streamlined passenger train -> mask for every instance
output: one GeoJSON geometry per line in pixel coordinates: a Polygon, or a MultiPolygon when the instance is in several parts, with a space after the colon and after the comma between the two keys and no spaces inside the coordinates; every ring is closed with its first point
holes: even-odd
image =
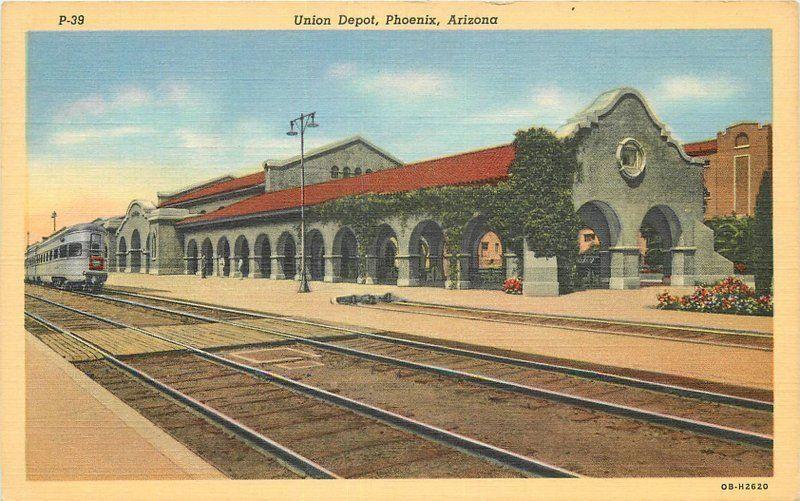
{"type": "Polygon", "coordinates": [[[100,290],[107,278],[106,265],[102,252],[104,230],[102,226],[92,223],[85,223],[64,228],[40,242],[28,247],[25,259],[25,281],[29,283],[48,284],[61,288],[70,289],[100,290]]]}

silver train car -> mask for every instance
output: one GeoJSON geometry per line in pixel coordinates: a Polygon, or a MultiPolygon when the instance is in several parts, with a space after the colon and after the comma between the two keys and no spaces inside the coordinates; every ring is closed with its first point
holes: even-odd
{"type": "Polygon", "coordinates": [[[47,284],[66,289],[100,290],[107,279],[106,264],[102,254],[104,227],[93,223],[85,223],[64,228],[42,241],[27,248],[25,259],[25,281],[29,283],[47,284]]]}

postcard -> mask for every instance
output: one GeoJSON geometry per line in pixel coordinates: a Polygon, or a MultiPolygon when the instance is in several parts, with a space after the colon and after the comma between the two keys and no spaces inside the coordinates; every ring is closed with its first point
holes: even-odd
{"type": "Polygon", "coordinates": [[[2,495],[8,499],[757,499],[796,499],[798,459],[797,5],[791,3],[707,2],[226,2],[10,3],[3,5],[2,234],[2,495]]]}

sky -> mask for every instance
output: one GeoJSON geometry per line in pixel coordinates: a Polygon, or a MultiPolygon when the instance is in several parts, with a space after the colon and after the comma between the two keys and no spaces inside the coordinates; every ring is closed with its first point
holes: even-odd
{"type": "Polygon", "coordinates": [[[771,122],[771,33],[765,30],[703,31],[268,31],[29,33],[27,89],[27,143],[29,170],[28,219],[31,243],[52,231],[51,211],[58,212],[58,227],[124,213],[131,199],[156,200],[156,191],[168,191],[227,173],[242,174],[258,171],[263,161],[299,154],[299,139],[285,135],[290,118],[316,110],[320,127],[307,131],[307,148],[359,134],[406,162],[509,142],[516,130],[537,125],[555,129],[604,91],[625,85],[642,91],[679,140],[691,141],[709,138],[732,123],[743,121],[771,122]]]}

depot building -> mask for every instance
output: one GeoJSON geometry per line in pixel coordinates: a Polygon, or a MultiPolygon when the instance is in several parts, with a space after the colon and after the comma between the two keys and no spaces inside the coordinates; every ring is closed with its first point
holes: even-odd
{"type": "MultiPolygon", "coordinates": [[[[621,88],[604,93],[555,132],[558,137],[575,137],[580,167],[573,189],[574,207],[586,226],[576,238],[593,251],[589,266],[590,286],[618,289],[639,288],[643,275],[642,235],[661,252],[658,270],[643,270],[665,283],[685,285],[716,280],[733,273],[733,264],[714,251],[712,230],[703,224],[703,161],[688,156],[637,89],[621,88]]],[[[225,175],[174,192],[158,193],[158,201],[133,200],[124,215],[103,221],[108,232],[105,252],[111,270],[126,273],[203,275],[265,280],[299,280],[300,157],[264,162],[262,170],[240,177],[225,175]]],[[[487,224],[487,214],[477,214],[467,223],[460,249],[445,249],[442,227],[435,215],[421,213],[409,219],[386,214],[372,242],[357,242],[354,230],[342,224],[312,222],[306,226],[306,256],[309,279],[329,282],[386,283],[402,286],[451,286],[459,288],[498,288],[507,277],[522,277],[526,295],[553,295],[558,293],[557,258],[544,259],[525,248],[511,251],[487,224]],[[450,257],[459,261],[458,277],[450,276],[450,257]],[[359,243],[367,252],[359,256],[359,243]]],[[[493,184],[507,178],[515,153],[511,143],[408,164],[364,138],[353,137],[305,153],[307,206],[312,206],[349,195],[397,193],[444,186],[493,184]]]]}

